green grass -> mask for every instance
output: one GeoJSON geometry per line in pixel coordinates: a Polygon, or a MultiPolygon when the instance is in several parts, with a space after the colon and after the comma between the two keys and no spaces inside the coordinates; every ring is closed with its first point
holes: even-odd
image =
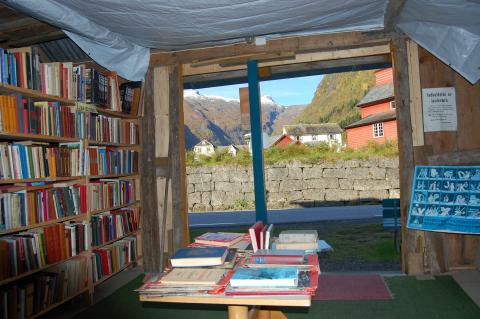
{"type": "MultiPolygon", "coordinates": [[[[348,319],[352,318],[361,319],[451,319],[455,318],[469,319],[480,318],[480,310],[450,276],[439,276],[435,280],[425,281],[419,281],[412,277],[398,277],[384,278],[394,297],[394,300],[380,301],[313,301],[311,308],[279,308],[286,314],[289,319],[305,319],[310,318],[333,319],[348,319]]],[[[226,306],[216,305],[203,305],[156,303],[139,303],[138,298],[138,293],[133,290],[141,285],[142,276],[140,276],[111,295],[78,315],[74,319],[89,319],[94,318],[111,319],[152,319],[165,318],[172,319],[181,318],[210,319],[223,319],[227,317],[226,306]]]]}
{"type": "MultiPolygon", "coordinates": [[[[367,145],[357,150],[347,148],[338,152],[322,143],[314,147],[302,145],[292,145],[285,148],[271,148],[264,151],[264,160],[266,164],[273,164],[278,162],[295,160],[307,163],[316,163],[320,161],[329,161],[359,159],[366,159],[374,157],[394,157],[398,156],[398,145],[397,141],[390,140],[381,145],[374,141],[370,141],[367,145]]],[[[197,160],[194,159],[193,152],[187,152],[186,161],[187,166],[218,165],[240,165],[244,166],[251,165],[252,161],[249,151],[244,150],[240,150],[235,158],[226,152],[217,152],[211,157],[202,156],[197,160]]]]}

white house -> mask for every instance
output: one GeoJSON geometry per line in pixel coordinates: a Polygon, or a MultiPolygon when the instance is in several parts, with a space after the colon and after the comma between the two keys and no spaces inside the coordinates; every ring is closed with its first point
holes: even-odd
{"type": "Polygon", "coordinates": [[[211,156],[215,153],[214,146],[213,144],[208,141],[204,139],[204,140],[195,145],[193,150],[196,158],[197,158],[200,156],[211,156]]]}
{"type": "Polygon", "coordinates": [[[308,145],[316,144],[322,142],[326,142],[330,146],[336,145],[340,146],[343,145],[342,136],[342,130],[340,126],[336,123],[323,123],[319,124],[305,124],[287,125],[283,126],[283,134],[290,136],[294,140],[296,140],[308,145]]]}
{"type": "Polygon", "coordinates": [[[224,146],[219,146],[218,149],[220,151],[224,151],[234,157],[236,157],[238,153],[241,149],[245,147],[245,148],[249,146],[247,145],[236,145],[230,144],[232,145],[224,146]]]}

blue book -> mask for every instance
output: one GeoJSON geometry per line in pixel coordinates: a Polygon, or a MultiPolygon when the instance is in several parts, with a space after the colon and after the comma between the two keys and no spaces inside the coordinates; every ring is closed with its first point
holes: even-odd
{"type": "Polygon", "coordinates": [[[230,286],[234,288],[259,287],[291,288],[297,287],[298,283],[298,267],[268,267],[266,268],[240,268],[236,270],[230,280],[230,286]]]}
{"type": "Polygon", "coordinates": [[[228,252],[228,247],[208,247],[206,248],[184,248],[177,250],[170,260],[173,267],[194,267],[211,266],[222,265],[224,262],[228,252]]]}

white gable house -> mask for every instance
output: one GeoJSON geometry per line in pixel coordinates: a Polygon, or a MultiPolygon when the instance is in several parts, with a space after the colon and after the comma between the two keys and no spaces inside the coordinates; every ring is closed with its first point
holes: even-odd
{"type": "Polygon", "coordinates": [[[195,158],[198,158],[200,156],[212,156],[215,152],[214,145],[205,139],[195,145],[193,150],[195,155],[195,158]]]}
{"type": "Polygon", "coordinates": [[[293,139],[301,142],[307,145],[313,145],[322,142],[326,142],[330,147],[335,145],[339,146],[343,145],[342,136],[342,130],[340,126],[336,123],[323,123],[321,124],[305,124],[287,125],[283,126],[283,133],[289,136],[293,139]]]}

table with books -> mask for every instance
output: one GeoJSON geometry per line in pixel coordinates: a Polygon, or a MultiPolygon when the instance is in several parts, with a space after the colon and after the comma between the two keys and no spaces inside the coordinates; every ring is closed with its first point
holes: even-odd
{"type": "Polygon", "coordinates": [[[159,275],[148,278],[138,290],[142,302],[188,303],[199,304],[220,304],[228,306],[228,318],[252,318],[252,313],[259,318],[286,318],[279,307],[309,307],[316,290],[320,271],[318,264],[317,245],[318,237],[315,231],[282,231],[278,239],[271,238],[273,225],[264,225],[258,222],[249,229],[249,234],[235,233],[207,233],[195,238],[195,242],[177,251],[171,258],[169,267],[159,275]],[[271,249],[273,243],[277,248],[287,244],[287,249],[271,249]]]}

